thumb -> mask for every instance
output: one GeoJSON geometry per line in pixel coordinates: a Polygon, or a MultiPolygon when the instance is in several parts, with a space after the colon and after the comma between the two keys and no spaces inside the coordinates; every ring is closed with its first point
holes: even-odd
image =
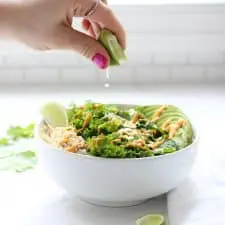
{"type": "Polygon", "coordinates": [[[80,32],[72,29],[71,27],[65,27],[65,28],[63,32],[61,31],[60,35],[63,35],[62,42],[63,42],[63,46],[61,46],[61,47],[73,50],[77,52],[87,58],[91,60],[98,68],[103,69],[107,68],[109,64],[110,58],[107,51],[106,50],[100,43],[91,37],[80,32]]]}

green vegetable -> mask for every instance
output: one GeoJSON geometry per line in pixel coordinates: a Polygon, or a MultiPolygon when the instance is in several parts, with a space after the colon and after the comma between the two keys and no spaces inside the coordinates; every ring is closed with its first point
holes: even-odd
{"type": "Polygon", "coordinates": [[[121,120],[117,119],[113,119],[111,120],[106,122],[98,126],[98,131],[101,135],[101,133],[105,134],[109,134],[114,132],[118,130],[121,126],[122,124],[121,120]]]}
{"type": "MultiPolygon", "coordinates": [[[[171,124],[176,123],[178,120],[183,119],[185,120],[185,125],[177,131],[174,137],[173,136],[173,141],[175,141],[178,146],[179,149],[183,148],[190,144],[192,142],[193,138],[193,133],[192,126],[187,116],[178,108],[172,105],[168,105],[162,113],[159,118],[155,123],[160,129],[161,129],[163,125],[167,120],[171,124]]],[[[144,115],[149,119],[151,120],[152,119],[154,114],[162,105],[153,105],[149,106],[141,106],[136,108],[136,110],[144,115]]]]}
{"type": "Polygon", "coordinates": [[[23,151],[25,150],[19,150],[21,147],[19,143],[17,142],[21,139],[28,139],[33,138],[34,134],[33,135],[34,129],[34,124],[29,124],[29,125],[25,127],[15,126],[11,126],[7,131],[7,135],[9,136],[1,139],[0,140],[0,146],[2,146],[0,149],[0,171],[24,172],[35,167],[36,165],[36,158],[35,151],[29,150],[23,151]]]}
{"type": "Polygon", "coordinates": [[[126,56],[123,49],[122,48],[118,42],[117,38],[116,37],[113,33],[106,29],[104,29],[100,32],[99,41],[99,42],[105,47],[108,52],[110,56],[110,65],[113,66],[120,65],[121,61],[125,61],[126,60],[126,56]]]}
{"type": "Polygon", "coordinates": [[[55,102],[50,102],[44,105],[43,105],[40,111],[44,119],[54,127],[55,126],[68,126],[68,118],[66,110],[62,105],[55,102]]]}
{"type": "Polygon", "coordinates": [[[156,155],[160,155],[168,153],[170,153],[174,152],[178,150],[178,146],[176,142],[173,140],[167,140],[167,141],[160,145],[159,148],[156,149],[156,153],[157,151],[156,155]]]}
{"type": "Polygon", "coordinates": [[[34,124],[29,124],[27,127],[13,126],[10,127],[7,132],[8,136],[13,140],[17,140],[23,138],[32,138],[34,134],[33,131],[34,133],[34,124]]]}
{"type": "Polygon", "coordinates": [[[72,105],[67,111],[70,125],[74,127],[77,131],[78,135],[81,135],[87,143],[87,153],[93,156],[109,158],[133,158],[150,157],[156,155],[168,154],[178,150],[189,144],[192,139],[191,133],[186,130],[191,128],[190,124],[185,115],[175,107],[170,106],[164,110],[161,114],[156,122],[152,121],[153,114],[162,106],[158,105],[124,109],[123,107],[112,105],[89,102],[82,106],[72,105]],[[181,118],[184,118],[187,122],[184,126],[177,129],[173,138],[169,139],[170,132],[164,129],[161,122],[170,119],[172,124],[181,118]]]}
{"type": "Polygon", "coordinates": [[[31,169],[35,167],[37,162],[36,163],[36,159],[35,152],[30,150],[25,151],[11,150],[7,149],[3,150],[1,148],[0,153],[0,171],[6,171],[23,172],[29,169],[31,169]]]}
{"type": "Polygon", "coordinates": [[[138,158],[151,156],[155,155],[147,148],[131,147],[125,145],[129,142],[125,141],[118,144],[114,144],[113,141],[114,140],[119,137],[119,135],[115,133],[107,136],[101,136],[94,138],[88,140],[88,146],[87,151],[90,155],[103,157],[108,158],[138,158]]]}
{"type": "Polygon", "coordinates": [[[0,146],[5,146],[10,145],[10,140],[7,138],[1,138],[0,141],[0,146]]]}
{"type": "Polygon", "coordinates": [[[163,216],[162,215],[158,215],[151,214],[144,216],[136,220],[136,224],[139,225],[165,225],[165,220],[163,216]]]}

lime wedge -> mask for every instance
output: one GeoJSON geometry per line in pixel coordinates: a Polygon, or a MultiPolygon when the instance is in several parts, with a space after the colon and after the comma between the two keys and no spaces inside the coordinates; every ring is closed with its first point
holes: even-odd
{"type": "Polygon", "coordinates": [[[149,214],[149,215],[144,216],[136,220],[136,224],[139,225],[163,225],[166,223],[164,223],[165,221],[163,216],[161,215],[153,215],[149,214]]]}
{"type": "Polygon", "coordinates": [[[110,66],[116,66],[120,65],[121,61],[125,61],[126,60],[126,56],[123,49],[122,48],[119,43],[115,35],[110,31],[106,29],[103,29],[100,33],[99,39],[98,41],[105,47],[108,52],[110,56],[110,66]]]}
{"type": "Polygon", "coordinates": [[[45,120],[53,126],[68,126],[68,117],[66,109],[61,105],[57,103],[51,102],[46,104],[45,104],[41,109],[40,111],[42,115],[44,120],[45,120]]]}

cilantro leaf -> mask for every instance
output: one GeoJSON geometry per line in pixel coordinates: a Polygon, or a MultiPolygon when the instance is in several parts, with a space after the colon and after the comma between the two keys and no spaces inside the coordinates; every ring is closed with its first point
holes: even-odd
{"type": "Polygon", "coordinates": [[[16,126],[12,126],[8,129],[7,133],[10,138],[12,138],[12,140],[18,140],[22,138],[32,138],[34,135],[34,124],[29,124],[28,126],[24,127],[16,126]]]}
{"type": "Polygon", "coordinates": [[[0,157],[0,171],[11,171],[19,173],[24,172],[30,169],[32,169],[36,166],[37,162],[35,155],[35,152],[31,150],[26,150],[28,151],[20,151],[22,152],[14,151],[9,151],[7,152],[9,153],[2,157],[0,157]]]}
{"type": "Polygon", "coordinates": [[[10,140],[8,138],[4,137],[5,138],[1,138],[0,141],[0,146],[6,146],[10,145],[10,140]]]}

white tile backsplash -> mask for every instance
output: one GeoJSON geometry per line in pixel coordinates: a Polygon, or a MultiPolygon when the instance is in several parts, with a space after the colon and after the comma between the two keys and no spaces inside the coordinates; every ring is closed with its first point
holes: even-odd
{"type": "Polygon", "coordinates": [[[109,69],[109,76],[110,80],[108,81],[106,77],[106,71],[98,72],[100,73],[100,77],[101,83],[116,83],[129,84],[134,82],[135,77],[134,68],[131,66],[127,67],[123,66],[121,66],[121,68],[114,67],[109,69]]]}
{"type": "Polygon", "coordinates": [[[178,65],[184,65],[188,63],[188,58],[187,54],[177,53],[171,53],[161,52],[163,53],[154,54],[153,59],[153,64],[160,65],[178,65]]]}
{"type": "Polygon", "coordinates": [[[60,79],[60,71],[56,69],[52,69],[48,68],[49,69],[43,68],[45,69],[38,68],[34,68],[36,69],[29,69],[25,70],[24,75],[25,73],[24,79],[24,83],[27,84],[59,84],[61,80],[60,79]]]}
{"type": "Polygon", "coordinates": [[[214,82],[212,83],[217,83],[218,81],[223,82],[225,82],[225,65],[221,66],[211,66],[208,68],[207,69],[206,74],[206,78],[209,83],[214,82]]]}
{"type": "Polygon", "coordinates": [[[135,69],[134,80],[135,83],[142,83],[144,82],[145,84],[150,83],[148,84],[155,83],[163,83],[169,81],[169,67],[161,66],[157,66],[151,65],[153,66],[149,66],[138,68],[135,69]]]}
{"type": "Polygon", "coordinates": [[[73,66],[77,66],[79,65],[78,58],[80,57],[77,53],[66,51],[52,51],[48,52],[44,53],[46,54],[42,54],[42,62],[44,66],[60,67],[73,66]]]}
{"type": "Polygon", "coordinates": [[[200,53],[190,54],[189,60],[190,64],[194,64],[207,65],[220,65],[224,63],[224,56],[223,52],[219,52],[219,51],[217,52],[204,52],[200,53]]]}
{"type": "Polygon", "coordinates": [[[44,54],[42,54],[38,52],[32,53],[28,53],[24,52],[26,53],[14,53],[10,54],[5,57],[5,66],[8,67],[23,67],[21,66],[30,67],[41,66],[41,59],[43,55],[44,54]]]}
{"type": "Polygon", "coordinates": [[[16,69],[0,69],[0,84],[23,84],[24,80],[24,71],[16,69]]]}
{"type": "MultiPolygon", "coordinates": [[[[225,60],[225,4],[209,5],[193,5],[189,4],[183,5],[172,5],[168,4],[156,5],[125,5],[113,6],[113,8],[123,24],[127,32],[127,62],[120,67],[110,68],[111,83],[160,83],[171,82],[175,83],[198,82],[225,82],[224,74],[225,60]]],[[[13,84],[17,83],[32,84],[90,84],[94,83],[105,82],[105,73],[97,69],[95,65],[89,60],[71,51],[56,51],[38,52],[18,44],[0,43],[0,84],[13,84]]]]}
{"type": "Polygon", "coordinates": [[[61,82],[64,84],[80,84],[85,83],[89,84],[94,83],[98,83],[100,79],[100,77],[99,79],[100,73],[93,67],[90,68],[78,69],[79,68],[71,69],[63,69],[61,72],[61,82]]]}
{"type": "Polygon", "coordinates": [[[170,73],[170,77],[171,81],[175,83],[175,82],[179,83],[181,82],[190,83],[194,82],[195,84],[196,82],[199,83],[205,80],[205,68],[202,66],[178,66],[176,67],[172,67],[170,73]]]}
{"type": "Polygon", "coordinates": [[[5,60],[3,59],[5,59],[4,55],[1,55],[0,53],[0,67],[1,67],[5,64],[5,60]]]}
{"type": "Polygon", "coordinates": [[[138,48],[134,50],[130,49],[127,49],[126,54],[128,57],[128,59],[124,65],[124,66],[129,67],[135,66],[137,65],[141,66],[148,65],[152,63],[152,59],[153,59],[151,54],[148,50],[147,48],[141,48],[136,47],[138,48]]]}
{"type": "Polygon", "coordinates": [[[92,62],[83,56],[79,56],[78,59],[78,66],[81,67],[93,66],[92,62]]]}

